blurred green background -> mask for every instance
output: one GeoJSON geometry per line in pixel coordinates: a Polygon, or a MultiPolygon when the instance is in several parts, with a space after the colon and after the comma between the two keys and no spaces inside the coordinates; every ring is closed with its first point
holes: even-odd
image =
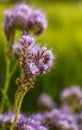
{"type": "MultiPolygon", "coordinates": [[[[48,43],[48,47],[52,49],[55,56],[56,54],[56,60],[54,61],[54,65],[50,73],[47,74],[43,76],[37,78],[34,89],[31,89],[25,97],[22,107],[22,110],[25,111],[33,112],[37,110],[38,108],[37,104],[37,100],[40,94],[40,93],[45,92],[49,93],[54,100],[55,101],[59,103],[59,99],[60,93],[64,88],[69,86],[72,85],[78,85],[82,87],[82,4],[80,0],[44,0],[29,0],[26,2],[30,5],[34,5],[36,9],[37,8],[42,8],[45,13],[46,13],[48,20],[48,29],[39,37],[38,42],[39,42],[44,45],[44,44],[48,43]]],[[[5,80],[5,69],[4,50],[6,41],[5,36],[3,31],[4,13],[4,9],[8,9],[14,5],[15,0],[9,2],[8,0],[0,0],[0,89],[3,88],[5,80]]],[[[16,72],[11,80],[10,88],[8,94],[11,103],[13,104],[15,92],[17,89],[16,84],[15,86],[15,81],[19,74],[17,70],[16,72]]]]}

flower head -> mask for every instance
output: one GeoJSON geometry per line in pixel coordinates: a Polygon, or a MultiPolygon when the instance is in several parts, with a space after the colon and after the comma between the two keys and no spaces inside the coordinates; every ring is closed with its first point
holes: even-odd
{"type": "Polygon", "coordinates": [[[32,30],[32,28],[33,28],[35,32],[35,34],[39,34],[43,32],[43,30],[47,28],[47,22],[46,17],[42,11],[40,10],[35,10],[32,14],[29,20],[28,19],[29,23],[30,26],[31,23],[31,27],[29,26],[32,30]]]}
{"type": "Polygon", "coordinates": [[[26,31],[28,33],[30,31],[34,32],[36,35],[40,34],[44,31],[43,30],[47,28],[47,20],[45,15],[42,11],[38,10],[36,10],[32,7],[25,4],[26,3],[23,3],[19,4],[14,7],[12,11],[5,11],[5,18],[4,29],[7,39],[8,40],[9,40],[12,33],[15,32],[16,29],[20,29],[24,32],[26,31]]]}
{"type": "Polygon", "coordinates": [[[23,66],[24,64],[27,70],[27,74],[36,75],[38,75],[46,73],[53,65],[53,61],[54,57],[51,50],[47,50],[47,48],[45,47],[40,47],[39,45],[35,44],[35,41],[32,37],[24,35],[21,40],[20,42],[22,45],[22,49],[21,53],[22,51],[21,59],[21,63],[23,66]]]}
{"type": "MultiPolygon", "coordinates": [[[[42,124],[43,123],[39,120],[38,119],[37,117],[35,121],[34,116],[30,115],[28,116],[24,114],[20,114],[18,120],[17,119],[16,123],[14,127],[14,130],[48,130],[48,128],[42,124]]],[[[5,128],[10,128],[10,127],[14,120],[15,116],[15,114],[11,112],[9,113],[1,114],[0,117],[0,125],[5,128]]]]}
{"type": "Polygon", "coordinates": [[[74,117],[71,115],[70,115],[63,113],[60,117],[58,121],[57,122],[56,126],[58,129],[59,130],[66,130],[64,129],[69,130],[79,130],[77,124],[75,119],[74,121],[74,117]]]}
{"type": "Polygon", "coordinates": [[[15,14],[14,14],[10,11],[6,10],[5,13],[5,17],[4,30],[7,40],[10,40],[11,35],[13,35],[14,38],[15,28],[15,22],[16,18],[15,20],[15,14]]]}
{"type": "Polygon", "coordinates": [[[64,90],[61,94],[61,99],[63,103],[64,104],[68,104],[71,108],[73,112],[73,109],[80,109],[80,106],[82,109],[82,103],[81,105],[82,99],[82,91],[80,87],[76,86],[71,86],[71,87],[64,90]]]}
{"type": "Polygon", "coordinates": [[[39,98],[38,101],[38,105],[45,110],[46,108],[46,110],[49,109],[53,109],[55,106],[55,104],[52,99],[48,94],[44,93],[42,93],[39,98]]]}

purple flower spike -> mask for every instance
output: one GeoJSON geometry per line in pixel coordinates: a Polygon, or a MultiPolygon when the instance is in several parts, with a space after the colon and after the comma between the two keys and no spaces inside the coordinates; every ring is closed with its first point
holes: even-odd
{"type": "Polygon", "coordinates": [[[20,42],[22,46],[21,53],[23,54],[21,58],[22,59],[20,63],[22,64],[20,65],[26,66],[23,68],[27,68],[26,67],[28,68],[24,70],[26,71],[27,69],[27,74],[30,75],[28,74],[33,75],[38,75],[45,74],[48,70],[49,72],[50,68],[54,65],[53,64],[54,57],[51,50],[47,50],[47,49],[46,47],[42,47],[42,48],[37,44],[35,44],[35,42],[34,38],[33,38],[28,35],[26,36],[25,34],[20,41],[20,42]],[[24,54],[24,58],[23,56],[24,54]]]}

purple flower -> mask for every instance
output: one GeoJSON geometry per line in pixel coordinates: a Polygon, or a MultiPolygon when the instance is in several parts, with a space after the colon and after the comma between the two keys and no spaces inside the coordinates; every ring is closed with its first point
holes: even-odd
{"type": "Polygon", "coordinates": [[[40,46],[34,45],[34,49],[33,47],[31,51],[30,49],[30,54],[32,57],[32,59],[39,71],[40,72],[34,74],[38,75],[36,74],[45,74],[48,70],[49,72],[49,70],[53,65],[53,59],[54,59],[51,49],[49,52],[46,48],[44,52],[43,49],[43,48],[38,47],[40,46]]]}
{"type": "Polygon", "coordinates": [[[46,122],[47,122],[52,125],[54,125],[59,119],[62,112],[58,109],[56,108],[54,109],[53,109],[49,112],[45,113],[45,118],[46,122]]]}
{"type": "Polygon", "coordinates": [[[13,122],[15,117],[15,114],[11,112],[10,113],[6,114],[8,113],[0,114],[0,124],[5,127],[9,127],[13,122]]]}
{"type": "Polygon", "coordinates": [[[45,93],[42,93],[39,98],[38,101],[38,105],[44,109],[53,109],[55,106],[55,104],[49,95],[45,93]]]}
{"type": "MultiPolygon", "coordinates": [[[[47,127],[42,125],[42,121],[40,119],[39,121],[37,117],[35,120],[35,115],[32,115],[28,116],[24,114],[20,114],[18,120],[16,122],[14,129],[17,130],[48,130],[48,128],[47,127]]],[[[6,128],[10,128],[10,127],[14,120],[15,116],[15,114],[11,112],[9,113],[1,114],[0,117],[0,124],[1,126],[6,128]]]]}
{"type": "Polygon", "coordinates": [[[4,26],[4,30],[7,40],[10,40],[11,35],[15,36],[14,35],[15,31],[15,14],[14,14],[11,12],[6,10],[5,13],[5,19],[4,26]]]}
{"type": "MultiPolygon", "coordinates": [[[[81,129],[81,119],[82,117],[80,116],[77,117],[77,118],[73,115],[67,114],[63,112],[59,109],[54,109],[49,112],[41,113],[31,114],[33,115],[20,114],[18,120],[17,120],[15,125],[14,130],[49,130],[49,128],[51,125],[54,129],[59,130],[79,130],[80,127],[81,129]]],[[[0,114],[0,124],[3,128],[6,127],[4,128],[9,128],[12,123],[13,123],[15,116],[15,114],[11,112],[10,113],[0,114]]]]}
{"type": "Polygon", "coordinates": [[[71,86],[71,87],[64,90],[61,94],[61,99],[63,103],[64,106],[66,104],[71,108],[72,112],[76,109],[80,110],[82,106],[82,91],[80,87],[78,86],[71,86]]]}
{"type": "Polygon", "coordinates": [[[28,46],[35,43],[35,39],[33,38],[28,35],[26,36],[25,34],[22,38],[21,40],[20,38],[20,43],[22,44],[26,44],[24,43],[28,44],[28,46]]]}
{"type": "Polygon", "coordinates": [[[70,88],[66,89],[62,92],[61,96],[62,100],[64,98],[74,97],[73,96],[76,98],[82,98],[82,91],[79,86],[71,86],[70,88]]]}
{"type": "Polygon", "coordinates": [[[30,17],[28,21],[29,21],[29,26],[31,23],[31,28],[30,26],[31,30],[33,27],[35,31],[35,34],[39,34],[43,32],[43,30],[47,28],[47,21],[46,17],[42,11],[40,10],[35,10],[30,17]]]}
{"type": "Polygon", "coordinates": [[[30,72],[33,76],[34,75],[39,73],[39,69],[38,68],[35,64],[34,62],[29,62],[28,64],[27,62],[27,67],[29,71],[29,74],[30,72]]]}
{"type": "Polygon", "coordinates": [[[41,10],[35,10],[33,14],[35,24],[39,24],[37,23],[42,24],[42,27],[46,29],[47,27],[47,21],[45,16],[44,13],[43,14],[41,10]]]}
{"type": "Polygon", "coordinates": [[[21,53],[22,53],[21,57],[21,61],[20,62],[22,66],[26,66],[22,68],[26,68],[27,67],[26,71],[27,70],[26,74],[27,72],[27,74],[36,75],[45,74],[46,72],[50,70],[50,69],[53,65],[53,61],[54,57],[51,50],[47,50],[47,49],[46,47],[42,47],[42,49],[39,45],[35,44],[35,40],[31,37],[28,35],[29,36],[24,35],[20,41],[20,42],[22,45],[21,53]]]}
{"type": "Polygon", "coordinates": [[[56,128],[57,126],[59,130],[66,130],[64,129],[69,130],[79,130],[76,122],[73,116],[71,115],[70,115],[63,113],[60,117],[58,121],[57,120],[56,128]]]}
{"type": "Polygon", "coordinates": [[[65,103],[66,104],[60,104],[62,105],[61,108],[62,111],[69,114],[71,113],[71,109],[69,105],[65,103]]]}
{"type": "Polygon", "coordinates": [[[32,7],[28,6],[24,3],[20,4],[19,4],[14,7],[12,11],[5,11],[5,17],[4,30],[8,41],[10,37],[13,32],[15,32],[16,29],[21,29],[23,32],[24,34],[25,30],[28,34],[31,30],[33,32],[37,35],[42,33],[45,28],[46,30],[47,26],[47,21],[46,17],[42,11],[38,10],[36,10],[32,7]],[[34,31],[35,29],[35,32],[34,31]]]}

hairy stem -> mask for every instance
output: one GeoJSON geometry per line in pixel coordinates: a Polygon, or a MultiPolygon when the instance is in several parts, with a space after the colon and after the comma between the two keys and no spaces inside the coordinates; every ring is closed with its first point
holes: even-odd
{"type": "Polygon", "coordinates": [[[14,130],[14,125],[15,127],[16,122],[18,119],[20,112],[22,104],[24,97],[31,87],[30,87],[26,90],[28,91],[21,91],[18,96],[15,100],[15,109],[14,107],[15,111],[14,109],[15,113],[15,118],[13,123],[10,128],[10,130],[14,130]]]}

